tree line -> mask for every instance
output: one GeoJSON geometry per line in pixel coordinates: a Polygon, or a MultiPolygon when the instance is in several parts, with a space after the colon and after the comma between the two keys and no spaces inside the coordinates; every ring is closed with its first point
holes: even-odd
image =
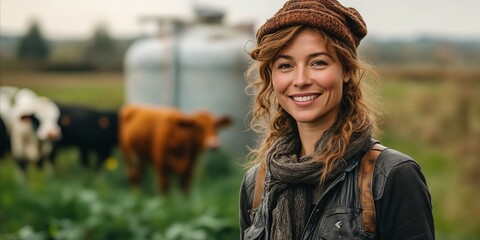
{"type": "MultiPolygon", "coordinates": [[[[107,25],[101,24],[96,27],[90,39],[85,44],[82,56],[78,56],[80,64],[78,63],[72,68],[77,69],[83,69],[96,70],[94,69],[106,70],[118,68],[119,49],[117,49],[116,40],[112,38],[108,32],[107,25]]],[[[27,31],[25,35],[20,38],[16,53],[17,58],[22,63],[32,66],[40,66],[46,68],[61,69],[61,63],[57,63],[57,67],[47,63],[52,52],[53,43],[45,38],[42,32],[38,21],[33,21],[27,31]]]]}

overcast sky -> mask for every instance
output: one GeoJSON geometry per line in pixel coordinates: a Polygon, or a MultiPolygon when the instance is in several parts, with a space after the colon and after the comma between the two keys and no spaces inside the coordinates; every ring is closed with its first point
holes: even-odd
{"type": "MultiPolygon", "coordinates": [[[[192,19],[193,14],[192,7],[194,3],[204,3],[224,9],[226,13],[226,23],[231,24],[253,22],[257,27],[274,14],[283,4],[285,0],[0,0],[0,33],[23,34],[28,27],[33,18],[40,22],[43,33],[49,38],[88,38],[92,33],[94,27],[100,23],[106,24],[111,34],[117,37],[128,37],[135,36],[143,30],[138,20],[139,16],[175,16],[192,19]]],[[[388,38],[400,37],[405,38],[415,37],[421,35],[431,35],[454,38],[471,38],[480,39],[480,0],[460,0],[454,1],[436,0],[340,0],[344,5],[356,7],[363,15],[369,30],[369,36],[388,38]]]]}

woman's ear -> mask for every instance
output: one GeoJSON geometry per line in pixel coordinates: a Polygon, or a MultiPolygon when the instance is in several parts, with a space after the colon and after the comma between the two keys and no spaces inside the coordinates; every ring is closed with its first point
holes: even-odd
{"type": "Polygon", "coordinates": [[[344,74],[344,77],[343,82],[346,83],[350,81],[351,77],[351,71],[347,72],[344,74]]]}

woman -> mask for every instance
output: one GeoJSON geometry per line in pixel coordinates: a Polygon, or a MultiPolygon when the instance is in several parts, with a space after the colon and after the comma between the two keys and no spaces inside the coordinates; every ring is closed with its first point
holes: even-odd
{"type": "Polygon", "coordinates": [[[371,137],[376,126],[374,113],[363,97],[360,82],[366,67],[357,57],[356,48],[368,31],[361,16],[355,9],[345,7],[334,0],[290,0],[257,31],[257,46],[250,54],[255,61],[248,76],[253,76],[249,86],[254,96],[252,128],[260,132],[263,138],[259,147],[252,150],[253,161],[252,166],[245,174],[240,192],[240,223],[241,239],[434,239],[434,230],[430,195],[423,175],[417,163],[408,156],[391,149],[381,147],[371,137]],[[370,170],[362,167],[367,165],[367,155],[373,165],[370,170]],[[372,174],[370,180],[364,181],[363,172],[372,174]],[[367,196],[370,191],[372,208],[366,207],[369,203],[367,196]],[[370,154],[379,149],[375,157],[370,154]],[[367,187],[360,190],[359,183],[367,187]],[[260,191],[261,199],[254,195],[260,191]]]}

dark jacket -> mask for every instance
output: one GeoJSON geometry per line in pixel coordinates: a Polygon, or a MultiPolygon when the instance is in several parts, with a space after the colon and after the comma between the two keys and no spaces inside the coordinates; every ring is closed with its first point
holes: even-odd
{"type": "MultiPolygon", "coordinates": [[[[418,164],[408,156],[392,149],[387,148],[378,156],[375,166],[373,181],[373,193],[375,201],[376,219],[376,237],[365,233],[362,229],[361,207],[359,202],[358,173],[360,159],[350,162],[338,176],[325,187],[325,191],[320,199],[313,209],[306,226],[302,239],[397,239],[401,240],[410,239],[434,239],[434,225],[432,213],[431,197],[424,177],[418,164]]],[[[240,190],[240,223],[241,239],[265,239],[269,234],[268,229],[264,227],[256,227],[252,225],[250,213],[252,209],[253,194],[255,183],[255,176],[258,169],[258,164],[246,172],[240,190]]],[[[262,223],[257,226],[266,226],[266,223],[262,223]]]]}

